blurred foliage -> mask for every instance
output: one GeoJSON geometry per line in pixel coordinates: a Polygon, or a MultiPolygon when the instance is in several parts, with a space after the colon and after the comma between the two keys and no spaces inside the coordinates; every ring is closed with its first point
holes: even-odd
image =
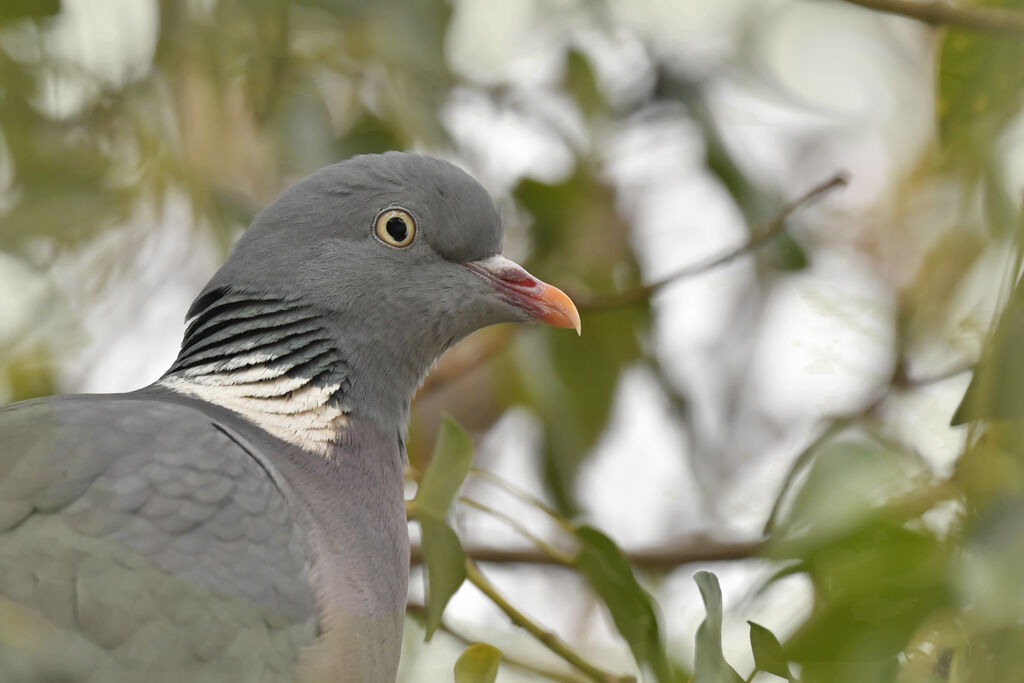
{"type": "Polygon", "coordinates": [[[501,651],[490,645],[483,643],[474,643],[467,648],[459,658],[454,666],[455,683],[494,683],[497,676],[501,657],[501,651]]]}
{"type": "Polygon", "coordinates": [[[682,676],[672,670],[659,629],[658,617],[651,597],[640,585],[635,578],[625,555],[606,535],[592,527],[584,526],[576,529],[576,536],[580,543],[580,549],[575,561],[575,567],[585,576],[597,595],[604,601],[620,634],[626,639],[641,670],[650,672],[655,681],[683,680],[682,676]]]}
{"type": "Polygon", "coordinates": [[[951,587],[942,579],[948,572],[950,548],[928,530],[907,526],[921,511],[903,512],[898,502],[887,508],[885,502],[897,499],[911,475],[900,455],[873,444],[841,441],[826,444],[820,449],[806,481],[793,504],[790,517],[782,526],[772,556],[794,562],[811,579],[815,592],[815,606],[810,618],[786,645],[787,658],[802,664],[802,681],[892,681],[898,671],[898,656],[926,616],[949,604],[951,587]]]}
{"type": "Polygon", "coordinates": [[[7,362],[0,366],[6,375],[1,378],[13,395],[19,397],[47,396],[58,392],[58,388],[51,370],[52,361],[46,349],[37,347],[23,347],[16,355],[12,354],[7,357],[7,362]]]}
{"type": "Polygon", "coordinates": [[[440,624],[444,608],[465,579],[465,556],[457,535],[448,523],[449,509],[456,494],[469,470],[473,449],[469,435],[451,419],[446,417],[443,421],[434,452],[429,465],[421,478],[415,499],[409,504],[410,514],[420,524],[426,576],[426,636],[428,640],[440,624]]]}
{"type": "Polygon", "coordinates": [[[0,23],[11,22],[21,19],[50,17],[59,13],[61,8],[60,0],[9,0],[0,6],[0,23]]]}
{"type": "Polygon", "coordinates": [[[725,659],[722,647],[722,628],[723,612],[722,593],[718,579],[714,574],[706,571],[699,571],[694,577],[700,591],[706,611],[706,617],[697,630],[695,649],[695,670],[693,683],[740,683],[742,679],[725,659]]]}
{"type": "MultiPolygon", "coordinates": [[[[583,313],[582,322],[588,332],[585,340],[550,329],[532,330],[518,338],[514,356],[515,368],[507,386],[519,390],[509,398],[532,407],[542,420],[544,437],[542,455],[546,480],[559,507],[565,512],[575,512],[573,492],[576,470],[605,429],[621,372],[641,358],[641,342],[651,319],[647,304],[610,311],[583,313]]],[[[640,285],[640,270],[628,241],[628,226],[616,209],[612,189],[582,167],[560,184],[546,185],[529,179],[520,182],[513,194],[534,221],[534,249],[526,268],[541,278],[565,282],[564,264],[574,264],[568,283],[573,294],[627,289],[640,285]]]]}
{"type": "MultiPolygon", "coordinates": [[[[796,192],[752,163],[719,122],[713,98],[723,74],[695,68],[639,34],[631,35],[651,70],[626,97],[611,97],[592,52],[573,39],[561,46],[560,74],[545,86],[577,115],[581,132],[551,121],[546,110],[505,83],[484,82],[454,68],[447,57],[454,5],[444,0],[363,3],[355,0],[159,0],[155,45],[132,66],[111,72],[59,49],[55,29],[69,12],[56,0],[0,1],[0,250],[40,272],[97,243],[146,210],[184,200],[195,230],[226,250],[235,236],[280,190],[309,171],[353,154],[411,148],[446,154],[472,166],[481,160],[443,124],[445,107],[459,93],[479,96],[498,109],[517,109],[574,154],[572,167],[561,179],[518,178],[506,189],[510,238],[532,272],[589,302],[636,289],[644,279],[628,214],[602,160],[610,129],[671,114],[687,123],[702,147],[702,169],[752,233],[768,224],[796,192]]],[[[994,682],[1024,680],[1024,581],[1024,354],[1024,295],[1018,282],[1024,245],[1020,187],[1012,186],[1002,148],[1022,105],[1024,39],[947,27],[936,34],[935,138],[907,177],[893,182],[896,202],[932,183],[956,199],[952,227],[929,225],[916,255],[896,228],[847,237],[885,268],[896,261],[897,346],[891,381],[859,409],[826,419],[783,487],[762,559],[775,569],[766,584],[797,574],[807,580],[812,596],[810,614],[787,635],[748,624],[754,670],[793,681],[994,682]],[[962,450],[946,473],[925,463],[885,417],[886,401],[925,389],[929,383],[909,377],[917,348],[937,349],[950,368],[963,364],[964,317],[957,305],[991,253],[1010,254],[1006,277],[994,276],[995,321],[956,421],[968,424],[962,450]]],[[[465,343],[477,349],[445,382],[416,401],[409,460],[424,473],[409,513],[420,524],[426,576],[426,635],[442,627],[444,608],[466,578],[466,557],[451,514],[473,450],[470,438],[454,421],[437,418],[446,409],[474,432],[484,432],[512,407],[526,407],[539,425],[538,456],[551,509],[541,505],[575,551],[554,557],[583,578],[643,673],[658,682],[686,680],[683,658],[665,638],[665,617],[647,581],[608,535],[579,521],[578,474],[606,431],[624,371],[641,366],[652,373],[685,430],[693,430],[691,405],[704,399],[668,375],[650,347],[656,308],[643,303],[583,309],[583,338],[545,329],[477,335],[465,343]]],[[[74,388],[60,384],[56,352],[25,331],[39,322],[30,315],[18,330],[0,330],[0,382],[13,400],[74,388]]],[[[723,595],[716,576],[702,571],[695,576],[707,614],[696,635],[694,682],[738,681],[723,649],[723,595]]],[[[747,300],[759,305],[776,284],[814,266],[821,239],[790,229],[759,253],[747,300]]],[[[455,667],[458,681],[493,681],[502,654],[479,643],[468,648],[455,667]]],[[[631,30],[615,24],[601,1],[550,5],[575,14],[592,34],[619,38],[631,30]]],[[[753,347],[755,315],[740,306],[725,327],[729,341],[753,347]]],[[[722,403],[735,408],[751,385],[738,369],[722,379],[722,403]]],[[[580,657],[537,627],[540,641],[578,669],[580,657]]],[[[760,69],[730,64],[759,86],[760,69]]],[[[742,428],[734,410],[721,418],[729,431],[742,428]]],[[[1024,12],[1022,0],[985,3],[1024,12]]],[[[718,454],[696,442],[694,458],[718,454]]]]}
{"type": "Polygon", "coordinates": [[[1021,352],[1024,347],[1024,290],[1018,285],[1004,309],[991,337],[986,353],[976,372],[975,380],[969,387],[959,408],[953,418],[956,424],[977,419],[1024,419],[1024,402],[1019,395],[1024,384],[1024,356],[1021,352]]]}
{"type": "MultiPolygon", "coordinates": [[[[943,38],[938,65],[937,110],[939,114],[939,141],[953,165],[977,174],[994,158],[983,151],[990,150],[1010,118],[1019,111],[1024,85],[1024,72],[1020,68],[1024,55],[1024,45],[1019,38],[995,36],[958,29],[950,29],[943,38]]],[[[1024,3],[1019,0],[997,0],[980,4],[1024,9],[1024,3]]]]}
{"type": "Polygon", "coordinates": [[[789,666],[781,644],[775,635],[768,629],[752,621],[748,621],[750,629],[750,644],[754,659],[755,669],[766,672],[785,679],[791,683],[796,681],[789,666]]]}

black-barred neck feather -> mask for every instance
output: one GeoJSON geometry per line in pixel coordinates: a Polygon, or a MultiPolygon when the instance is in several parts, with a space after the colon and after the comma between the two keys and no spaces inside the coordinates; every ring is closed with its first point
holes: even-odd
{"type": "Polygon", "coordinates": [[[160,382],[166,388],[217,404],[236,412],[273,435],[306,450],[324,455],[341,439],[349,414],[348,395],[350,376],[348,367],[320,314],[309,307],[278,297],[266,297],[217,289],[201,297],[190,311],[190,319],[178,358],[160,382]]]}

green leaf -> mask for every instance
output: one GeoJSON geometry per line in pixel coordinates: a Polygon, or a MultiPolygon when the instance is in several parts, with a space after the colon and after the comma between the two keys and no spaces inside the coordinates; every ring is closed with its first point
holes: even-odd
{"type": "Polygon", "coordinates": [[[531,330],[529,335],[521,335],[516,344],[521,378],[527,383],[528,397],[543,422],[544,436],[542,451],[546,482],[551,486],[555,501],[563,512],[571,514],[575,508],[572,498],[576,471],[606,428],[622,371],[640,357],[639,332],[646,326],[648,318],[645,307],[582,315],[586,338],[553,329],[531,330]]]}
{"type": "Polygon", "coordinates": [[[435,447],[429,464],[421,479],[414,501],[414,510],[417,515],[428,513],[442,520],[446,518],[452,501],[460,488],[469,470],[473,452],[472,440],[457,422],[446,414],[442,419],[435,447]]]}
{"type": "Polygon", "coordinates": [[[992,235],[1010,235],[1019,224],[1015,204],[1007,187],[1003,172],[999,167],[1000,163],[998,157],[994,157],[986,166],[982,174],[981,184],[983,207],[986,227],[992,235]]]}
{"type": "Polygon", "coordinates": [[[51,351],[40,345],[33,345],[12,353],[0,346],[0,388],[6,389],[13,401],[17,401],[54,394],[59,391],[56,375],[56,364],[51,351]]]}
{"type": "Polygon", "coordinates": [[[446,605],[465,579],[465,555],[458,537],[446,521],[449,508],[469,469],[473,451],[472,439],[450,416],[444,416],[430,463],[424,473],[411,508],[412,515],[421,525],[426,587],[426,640],[430,638],[441,623],[441,618],[446,605]]]}
{"type": "Polygon", "coordinates": [[[591,526],[581,526],[576,529],[576,535],[582,545],[576,560],[576,567],[588,580],[593,589],[605,603],[619,632],[626,640],[637,662],[642,669],[646,667],[652,670],[656,679],[663,682],[672,681],[671,670],[660,635],[657,616],[651,596],[638,583],[624,553],[604,534],[591,526]]]}
{"type": "Polygon", "coordinates": [[[570,49],[566,56],[565,74],[563,79],[564,87],[571,95],[584,114],[590,116],[601,111],[605,108],[605,101],[594,72],[588,59],[584,54],[575,49],[570,49]]]}
{"type": "Polygon", "coordinates": [[[851,534],[843,535],[826,546],[817,548],[804,559],[805,567],[814,589],[815,601],[811,617],[785,644],[786,659],[799,663],[803,683],[828,683],[893,682],[898,680],[899,659],[914,636],[933,615],[953,604],[948,578],[950,554],[930,534],[908,530],[899,518],[870,521],[851,534]]]}
{"type": "Polygon", "coordinates": [[[455,683],[492,683],[496,680],[502,652],[494,646],[484,643],[474,643],[466,648],[455,664],[454,671],[455,683]]]}
{"type": "MultiPolygon", "coordinates": [[[[651,320],[649,305],[642,304],[600,312],[582,312],[584,335],[581,339],[564,330],[534,329],[517,336],[510,359],[514,362],[513,372],[504,384],[513,394],[508,400],[530,406],[543,423],[542,453],[545,481],[558,508],[570,516],[577,510],[573,498],[575,474],[606,427],[622,371],[642,358],[642,340],[651,320]]],[[[618,212],[613,190],[588,167],[580,166],[572,176],[553,186],[526,179],[515,188],[516,199],[534,219],[532,234],[534,250],[527,270],[572,291],[586,290],[595,294],[633,288],[641,283],[641,273],[629,239],[629,224],[618,212]]]]}
{"type": "Polygon", "coordinates": [[[803,683],[882,683],[898,681],[900,659],[914,636],[937,611],[949,605],[952,598],[948,578],[951,549],[919,524],[920,509],[907,504],[907,482],[928,480],[916,460],[862,439],[843,438],[820,447],[807,478],[769,551],[776,559],[796,561],[809,579],[815,593],[812,614],[784,646],[785,660],[799,663],[803,683]]]}
{"type": "Polygon", "coordinates": [[[20,19],[49,17],[59,14],[61,10],[61,0],[4,0],[0,5],[0,24],[20,19]]]}
{"type": "Polygon", "coordinates": [[[796,681],[791,672],[785,657],[781,644],[770,630],[752,621],[748,621],[750,628],[750,642],[756,668],[760,670],[786,679],[792,683],[796,681]]]}
{"type": "MultiPolygon", "coordinates": [[[[1019,420],[1024,418],[1024,392],[1020,391],[1024,383],[1024,356],[1020,352],[1024,339],[1024,280],[1016,286],[1000,316],[999,320],[983,352],[982,357],[960,405],[953,416],[952,424],[956,425],[973,420],[1019,420]]],[[[1020,221],[1024,230],[1024,215],[1020,221]]]]}
{"type": "Polygon", "coordinates": [[[394,149],[401,149],[406,145],[406,141],[402,139],[397,126],[370,113],[365,113],[361,118],[354,122],[339,141],[334,151],[339,158],[361,154],[378,153],[394,149]]]}
{"type": "MultiPolygon", "coordinates": [[[[1024,57],[1024,44],[1012,37],[949,28],[943,40],[938,65],[937,110],[939,114],[939,134],[941,146],[953,159],[975,170],[989,159],[993,145],[1005,125],[1021,104],[1024,71],[1020,67],[1024,57]]],[[[1024,8],[1023,0],[998,0],[977,4],[1010,8],[1024,8]]]]}
{"type": "Polygon", "coordinates": [[[1020,616],[1024,611],[1024,583],[1020,579],[1021,567],[1024,563],[1024,497],[1017,495],[1001,495],[979,506],[977,513],[965,529],[965,552],[958,563],[957,582],[958,592],[972,607],[972,613],[990,628],[1012,628],[1020,623],[1020,616]]]}
{"type": "Polygon", "coordinates": [[[787,558],[805,556],[815,548],[833,543],[837,538],[855,531],[884,512],[884,502],[903,491],[902,487],[909,477],[922,475],[920,463],[864,440],[838,439],[826,443],[817,449],[806,481],[794,497],[792,505],[783,518],[772,546],[774,555],[787,558]]]}
{"type": "Polygon", "coordinates": [[[774,239],[769,246],[769,251],[772,264],[776,269],[784,271],[798,271],[806,269],[809,263],[807,255],[803,248],[789,233],[783,232],[774,239]]]}
{"type": "Polygon", "coordinates": [[[695,646],[695,669],[693,683],[742,683],[742,679],[728,663],[725,659],[721,643],[722,617],[722,595],[717,577],[712,572],[700,571],[693,576],[701,593],[707,615],[697,631],[695,646]]]}
{"type": "Polygon", "coordinates": [[[421,538],[426,585],[425,594],[426,621],[425,626],[425,639],[429,640],[440,625],[444,609],[465,578],[465,555],[458,537],[446,522],[429,514],[417,517],[421,528],[421,538]]]}
{"type": "MultiPolygon", "coordinates": [[[[944,333],[949,313],[949,303],[957,294],[986,246],[987,240],[983,232],[968,225],[955,227],[935,236],[919,264],[912,280],[903,287],[901,294],[905,343],[911,346],[944,333]]],[[[994,183],[985,187],[986,213],[1001,212],[1007,208],[991,190],[997,189],[998,185],[994,183]]],[[[988,220],[994,235],[996,221],[988,220]]],[[[1005,233],[1010,231],[1004,227],[998,231],[1005,233]]],[[[1002,199],[1008,201],[1004,191],[1002,199]]]]}

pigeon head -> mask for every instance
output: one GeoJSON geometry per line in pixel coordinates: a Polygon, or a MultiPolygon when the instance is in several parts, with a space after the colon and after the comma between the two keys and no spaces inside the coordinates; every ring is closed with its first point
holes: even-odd
{"type": "Polygon", "coordinates": [[[503,234],[501,218],[490,196],[475,180],[454,165],[426,155],[392,152],[386,154],[361,156],[324,168],[293,186],[256,217],[253,224],[236,245],[228,261],[211,283],[295,296],[372,334],[388,333],[407,342],[444,341],[435,352],[476,329],[493,323],[538,320],[561,326],[578,327],[578,314],[563,293],[536,280],[515,264],[500,257],[503,234]]]}
{"type": "MultiPolygon", "coordinates": [[[[447,347],[476,329],[496,323],[537,321],[579,330],[579,314],[565,293],[534,278],[521,267],[500,255],[503,233],[500,215],[488,193],[471,177],[448,162],[421,154],[391,153],[361,156],[327,167],[292,186],[257,217],[190,310],[191,324],[175,369],[184,370],[188,349],[209,349],[209,337],[225,336],[220,309],[239,318],[241,309],[259,313],[261,301],[269,312],[264,322],[294,327],[293,317],[309,314],[312,318],[295,330],[320,326],[318,333],[333,344],[343,369],[315,380],[343,389],[336,398],[346,413],[362,414],[389,427],[406,419],[410,397],[430,366],[447,347]]],[[[246,317],[243,336],[251,350],[264,348],[259,357],[272,356],[291,347],[266,348],[265,341],[276,339],[277,332],[252,333],[255,317],[246,317]]]]}

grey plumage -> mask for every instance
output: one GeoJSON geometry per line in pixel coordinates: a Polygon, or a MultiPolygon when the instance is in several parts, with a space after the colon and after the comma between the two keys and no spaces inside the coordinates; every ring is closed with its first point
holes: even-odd
{"type": "Polygon", "coordinates": [[[535,319],[579,329],[579,317],[566,297],[499,256],[502,223],[489,196],[472,178],[445,162],[419,155],[393,153],[355,158],[322,170],[293,186],[261,213],[193,304],[179,356],[160,382],[123,395],[54,397],[16,404],[0,411],[0,681],[393,681],[397,670],[407,586],[408,550],[402,483],[403,436],[412,393],[433,361],[456,340],[489,323],[535,319]],[[414,240],[406,247],[389,246],[374,235],[375,217],[397,206],[415,221],[414,240]]]}
{"type": "Polygon", "coordinates": [[[173,402],[114,396],[27,401],[2,412],[3,452],[0,467],[0,681],[138,680],[145,672],[187,676],[192,680],[286,680],[302,648],[316,637],[315,600],[308,579],[310,568],[300,527],[293,522],[286,500],[261,467],[204,413],[173,402]]]}

